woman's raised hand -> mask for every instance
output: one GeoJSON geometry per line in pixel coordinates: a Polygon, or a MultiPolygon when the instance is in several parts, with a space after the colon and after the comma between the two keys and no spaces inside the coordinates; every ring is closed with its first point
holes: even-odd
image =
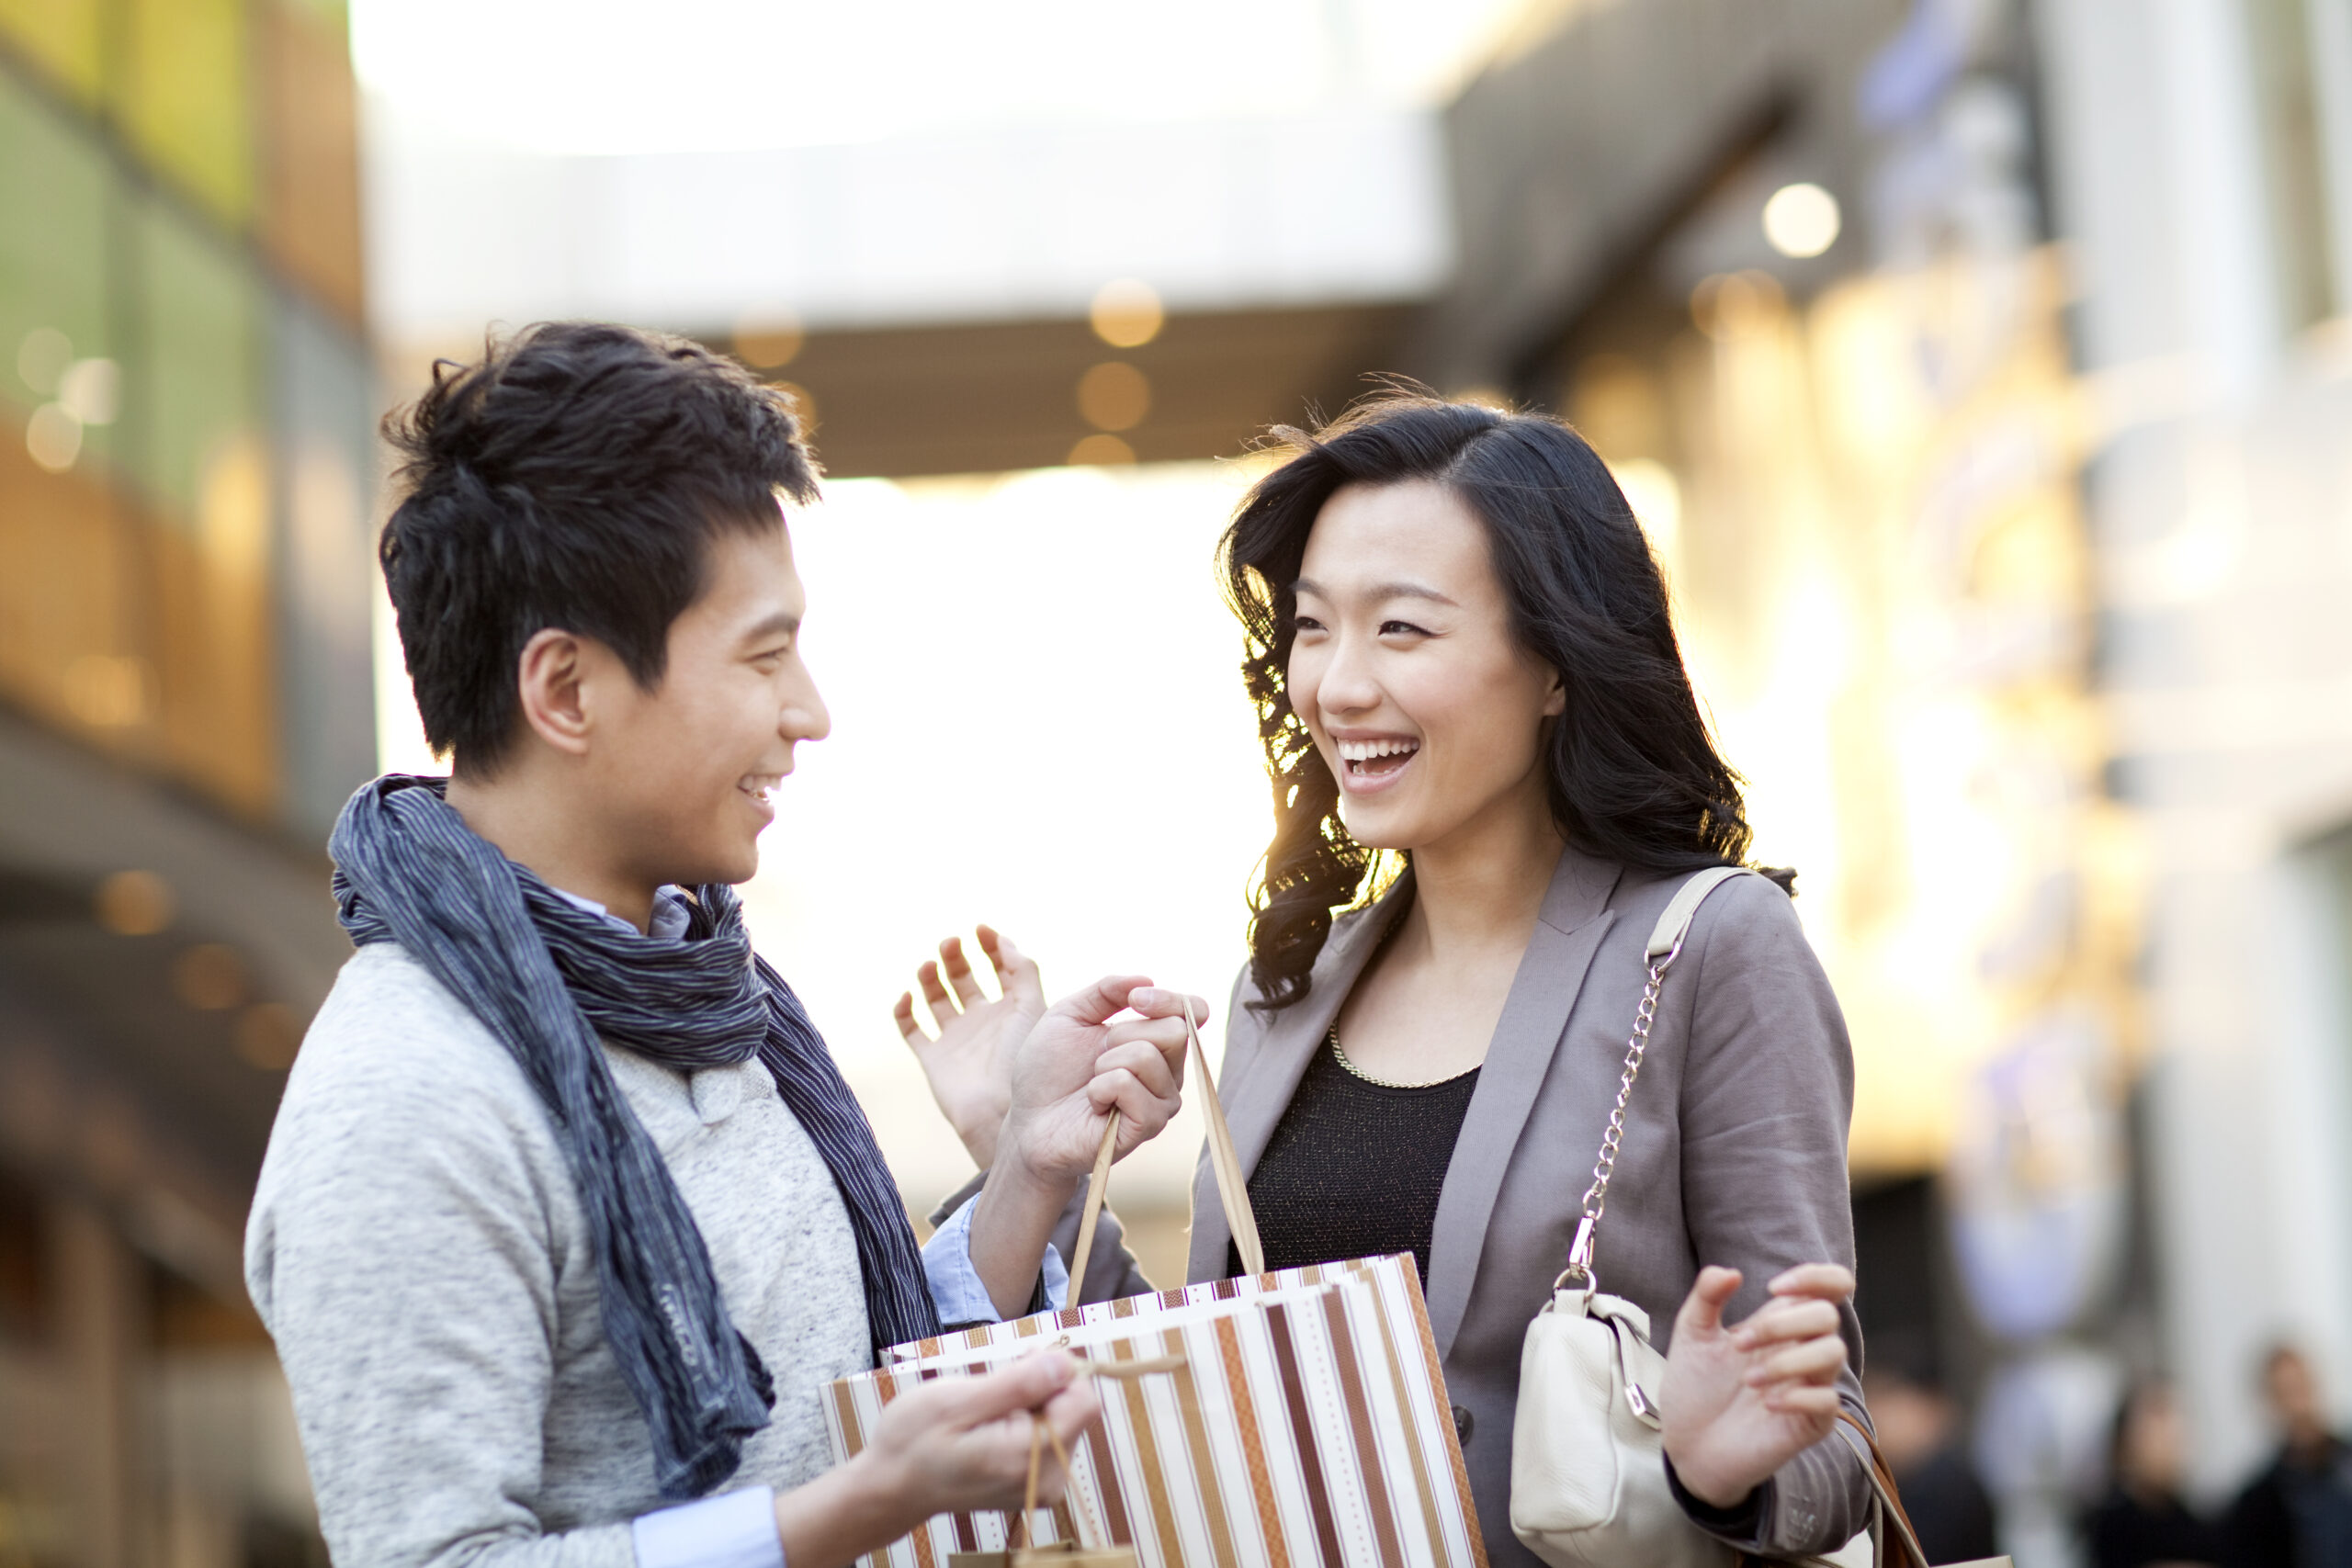
{"type": "Polygon", "coordinates": [[[1838,1311],[1856,1287],[1851,1271],[1833,1264],[1806,1264],[1789,1269],[1770,1282],[1771,1300],[1735,1328],[1724,1325],[1721,1314],[1741,1284],[1739,1270],[1714,1267],[1702,1269],[1677,1318],[1660,1398],[1664,1447],[1683,1486],[1702,1502],[1720,1507],[1734,1507],[1789,1460],[1833,1431],[1840,1404],[1837,1380],[1848,1363],[1838,1311]]]}
{"type": "Polygon", "coordinates": [[[927,1034],[917,1019],[913,992],[901,993],[893,1011],[899,1029],[922,1067],[936,1102],[981,1171],[993,1164],[997,1138],[1011,1101],[1012,1053],[1047,1011],[1039,967],[998,931],[984,923],[976,928],[979,944],[995,975],[1000,995],[991,999],[983,989],[957,936],[940,942],[938,961],[926,961],[917,972],[917,981],[939,1033],[927,1034]]]}

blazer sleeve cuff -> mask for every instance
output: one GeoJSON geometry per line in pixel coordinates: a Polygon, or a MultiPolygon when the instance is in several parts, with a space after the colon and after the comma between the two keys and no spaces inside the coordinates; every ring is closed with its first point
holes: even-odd
{"type": "Polygon", "coordinates": [[[1717,1507],[1696,1497],[1682,1483],[1670,1459],[1661,1456],[1671,1494],[1688,1518],[1700,1529],[1735,1547],[1752,1551],[1760,1550],[1764,1534],[1762,1524],[1769,1513],[1770,1495],[1773,1490],[1773,1478],[1768,1478],[1737,1504],[1726,1508],[1717,1507]]]}

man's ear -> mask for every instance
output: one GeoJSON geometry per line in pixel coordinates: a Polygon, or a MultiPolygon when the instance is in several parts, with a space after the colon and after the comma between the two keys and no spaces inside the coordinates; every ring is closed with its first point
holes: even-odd
{"type": "Polygon", "coordinates": [[[517,660],[518,694],[523,720],[540,741],[560,752],[576,756],[585,754],[593,724],[583,689],[588,649],[583,639],[567,631],[548,627],[533,635],[517,660]]]}

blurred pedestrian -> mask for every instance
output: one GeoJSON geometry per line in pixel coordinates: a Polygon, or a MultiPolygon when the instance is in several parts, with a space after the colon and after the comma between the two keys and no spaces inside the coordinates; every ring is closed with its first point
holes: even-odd
{"type": "Polygon", "coordinates": [[[1994,1509],[1967,1451],[1959,1409],[1922,1355],[1906,1355],[1899,1345],[1874,1351],[1862,1383],[1877,1435],[1910,1519],[1930,1562],[1963,1562],[1998,1554],[1994,1509]]]}
{"type": "Polygon", "coordinates": [[[2262,1388],[2282,1443],[2274,1460],[2240,1493],[2226,1520],[2226,1548],[2230,1568],[2352,1568],[2352,1449],[2327,1426],[2319,1382],[2306,1357],[2290,1343],[2272,1348],[2263,1363],[2262,1388]]]}
{"type": "Polygon", "coordinates": [[[2110,1488],[2106,1497],[2089,1517],[2088,1533],[2093,1568],[2163,1568],[2166,1565],[2219,1564],[2224,1557],[2221,1532],[2188,1506],[2179,1494],[2185,1465],[2185,1432],[2174,1392],[2164,1381],[2147,1381],[2135,1385],[2125,1396],[2116,1415],[2110,1446],[2110,1488]]]}

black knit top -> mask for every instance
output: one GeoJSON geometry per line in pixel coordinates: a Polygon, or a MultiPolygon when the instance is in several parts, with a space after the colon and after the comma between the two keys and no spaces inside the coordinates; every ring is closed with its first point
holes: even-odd
{"type": "MultiPolygon", "coordinates": [[[[1427,1281],[1434,1220],[1444,1179],[1479,1075],[1478,1067],[1436,1084],[1396,1087],[1365,1077],[1344,1059],[1334,1038],[1317,1049],[1247,1184],[1268,1269],[1411,1251],[1427,1281]]],[[[1237,1248],[1228,1246],[1227,1274],[1242,1271],[1237,1248]]]]}

